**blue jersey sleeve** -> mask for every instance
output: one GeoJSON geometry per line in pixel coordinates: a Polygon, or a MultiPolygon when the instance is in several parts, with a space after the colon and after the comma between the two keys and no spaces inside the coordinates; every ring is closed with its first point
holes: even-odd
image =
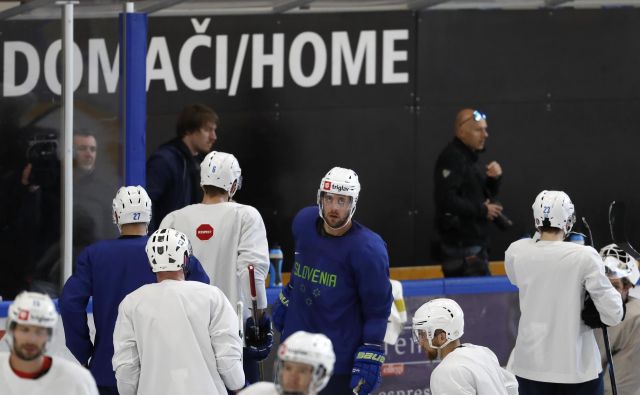
{"type": "Polygon", "coordinates": [[[353,259],[354,269],[363,317],[363,324],[362,335],[364,343],[383,344],[393,298],[389,278],[389,261],[386,246],[382,240],[377,236],[369,240],[353,259]]]}
{"type": "Polygon", "coordinates": [[[78,258],[74,274],[66,282],[59,300],[60,311],[63,322],[67,347],[81,364],[86,365],[93,354],[94,347],[91,341],[87,318],[86,310],[89,299],[93,292],[91,263],[90,254],[90,248],[87,248],[81,252],[78,258]]]}
{"type": "Polygon", "coordinates": [[[189,271],[185,277],[185,280],[192,281],[196,281],[201,282],[206,284],[210,284],[210,279],[202,266],[200,262],[193,254],[190,258],[189,267],[189,271]]]}

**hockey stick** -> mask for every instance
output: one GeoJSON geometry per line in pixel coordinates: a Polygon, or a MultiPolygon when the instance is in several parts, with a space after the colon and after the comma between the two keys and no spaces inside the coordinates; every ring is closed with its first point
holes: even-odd
{"type": "Polygon", "coordinates": [[[617,388],[614,371],[614,367],[613,363],[612,356],[609,339],[608,332],[606,325],[602,326],[603,337],[608,363],[610,377],[612,392],[613,395],[617,395],[617,388]]]}
{"type": "Polygon", "coordinates": [[[361,378],[358,383],[356,387],[352,389],[354,395],[358,395],[361,389],[365,382],[365,380],[361,378]]]}
{"type": "MultiPolygon", "coordinates": [[[[257,305],[257,292],[255,282],[255,277],[254,268],[253,264],[248,266],[249,275],[251,296],[252,308],[252,314],[254,322],[255,334],[256,340],[259,339],[259,331],[257,305]]],[[[259,366],[259,371],[260,381],[264,381],[264,368],[262,362],[258,362],[259,366]]]]}
{"type": "MultiPolygon", "coordinates": [[[[609,339],[607,325],[601,325],[605,347],[605,351],[607,356],[608,363],[608,367],[613,395],[617,395],[617,387],[615,379],[614,367],[613,363],[612,356],[609,339]]],[[[585,217],[582,217],[582,221],[588,234],[591,247],[596,248],[591,229],[585,217]]]]}
{"type": "Polygon", "coordinates": [[[588,234],[589,240],[589,245],[594,248],[596,248],[595,245],[594,239],[593,238],[591,229],[585,217],[581,217],[582,221],[588,234]]]}
{"type": "MultiPolygon", "coordinates": [[[[236,312],[238,320],[239,332],[239,334],[243,347],[247,344],[245,344],[243,315],[244,309],[244,305],[242,301],[238,301],[236,305],[236,312]]],[[[241,361],[242,359],[242,354],[241,356],[241,361]]]]}
{"type": "Polygon", "coordinates": [[[613,201],[609,208],[609,221],[611,236],[615,244],[635,259],[640,261],[640,254],[636,250],[629,242],[626,236],[624,219],[625,215],[626,207],[624,202],[619,202],[613,201]]]}

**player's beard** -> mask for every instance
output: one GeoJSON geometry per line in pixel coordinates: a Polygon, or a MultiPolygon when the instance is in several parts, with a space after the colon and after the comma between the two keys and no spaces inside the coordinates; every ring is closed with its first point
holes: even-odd
{"type": "Polygon", "coordinates": [[[38,358],[44,354],[44,346],[40,347],[33,344],[27,343],[22,343],[24,344],[14,345],[14,352],[18,358],[24,361],[30,361],[34,360],[38,358]],[[30,346],[31,350],[27,350],[25,346],[30,346]]]}
{"type": "Polygon", "coordinates": [[[337,215],[338,218],[333,218],[327,214],[329,214],[327,209],[323,207],[323,218],[326,224],[330,227],[334,229],[339,229],[345,226],[350,219],[350,210],[342,217],[340,217],[340,213],[336,211],[331,214],[337,215]]]}
{"type": "Polygon", "coordinates": [[[432,361],[439,360],[440,354],[438,349],[429,348],[425,347],[424,350],[429,360],[432,361]]]}

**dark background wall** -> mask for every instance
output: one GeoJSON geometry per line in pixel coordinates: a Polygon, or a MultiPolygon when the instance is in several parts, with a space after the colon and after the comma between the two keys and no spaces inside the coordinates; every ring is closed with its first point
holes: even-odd
{"type": "MultiPolygon", "coordinates": [[[[490,139],[481,161],[498,160],[504,168],[504,183],[500,199],[516,225],[507,232],[494,231],[491,258],[500,261],[509,242],[532,230],[531,203],[541,189],[564,189],[573,199],[579,216],[587,215],[599,246],[608,241],[607,209],[610,200],[627,200],[631,240],[640,240],[636,155],[640,109],[640,11],[634,9],[564,10],[551,11],[446,11],[415,13],[407,12],[213,17],[206,35],[228,34],[230,51],[228,65],[230,75],[241,34],[265,33],[265,51],[270,51],[270,34],[285,32],[285,59],[293,36],[305,31],[316,32],[329,44],[332,31],[349,31],[353,49],[361,30],[377,31],[377,84],[366,85],[362,74],[357,85],[330,86],[330,64],[322,81],[316,87],[302,88],[293,83],[286,67],[284,88],[250,88],[250,47],[236,96],[217,90],[196,92],[186,89],[177,74],[179,49],[194,32],[189,18],[149,18],[149,37],[166,36],[179,91],[167,92],[160,81],[151,82],[148,94],[147,152],[172,137],[176,115],[185,104],[201,101],[217,109],[222,119],[215,149],[235,153],[242,165],[245,184],[237,200],[257,207],[265,220],[270,241],[282,243],[288,258],[292,256],[291,221],[298,209],[314,203],[319,180],[334,165],[354,168],[359,174],[363,187],[356,219],[379,233],[388,242],[392,266],[435,264],[429,248],[436,237],[433,227],[433,167],[437,154],[452,137],[452,121],[458,109],[469,106],[488,113],[490,139]],[[397,63],[396,70],[410,73],[407,84],[380,84],[383,29],[409,29],[409,39],[398,43],[396,48],[408,50],[408,61],[397,63]]],[[[107,155],[117,159],[117,96],[106,93],[102,81],[100,94],[87,94],[86,71],[76,95],[76,106],[105,125],[103,134],[111,136],[107,155]]],[[[27,40],[39,49],[42,64],[45,50],[59,34],[59,21],[2,22],[3,40],[27,40]]],[[[103,37],[112,56],[118,39],[116,20],[77,20],[76,40],[86,58],[87,38],[103,37]]],[[[192,68],[197,77],[214,76],[215,37],[211,50],[197,48],[192,68]]],[[[28,114],[59,99],[45,87],[42,79],[32,94],[35,104],[28,114]]],[[[302,65],[309,72],[313,56],[305,50],[302,65]]],[[[271,82],[271,71],[266,68],[265,82],[271,82]]],[[[3,109],[15,99],[3,98],[3,109]]],[[[10,133],[4,129],[0,134],[6,140],[10,133]]]]}

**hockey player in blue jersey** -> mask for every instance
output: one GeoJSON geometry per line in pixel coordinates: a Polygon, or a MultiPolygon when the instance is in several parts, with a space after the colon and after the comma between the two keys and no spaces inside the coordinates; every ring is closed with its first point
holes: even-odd
{"type": "Polygon", "coordinates": [[[335,167],[329,171],[321,181],[317,196],[318,207],[308,207],[301,210],[294,219],[292,227],[295,244],[295,261],[289,284],[284,288],[273,308],[273,318],[276,328],[281,331],[283,340],[293,333],[302,330],[314,333],[323,333],[333,342],[336,358],[334,374],[322,394],[340,395],[369,394],[379,385],[381,365],[385,362],[383,341],[393,299],[390,286],[388,256],[385,243],[378,235],[352,219],[358,200],[360,186],[357,174],[349,169],[335,167]]]}
{"type": "MultiPolygon", "coordinates": [[[[100,394],[118,394],[116,381],[111,362],[114,353],[113,342],[113,333],[118,311],[118,306],[125,296],[143,285],[157,282],[156,278],[149,266],[145,248],[148,239],[147,230],[151,217],[151,201],[145,190],[139,186],[120,187],[113,201],[113,219],[120,231],[120,238],[100,241],[89,246],[79,255],[73,275],[65,283],[59,302],[67,346],[81,364],[88,366],[97,383],[100,394]],[[90,297],[93,297],[93,316],[96,330],[95,341],[91,342],[87,319],[86,308],[90,297]]],[[[190,263],[190,273],[187,278],[209,284],[209,278],[198,261],[192,256],[190,263]]]]}

